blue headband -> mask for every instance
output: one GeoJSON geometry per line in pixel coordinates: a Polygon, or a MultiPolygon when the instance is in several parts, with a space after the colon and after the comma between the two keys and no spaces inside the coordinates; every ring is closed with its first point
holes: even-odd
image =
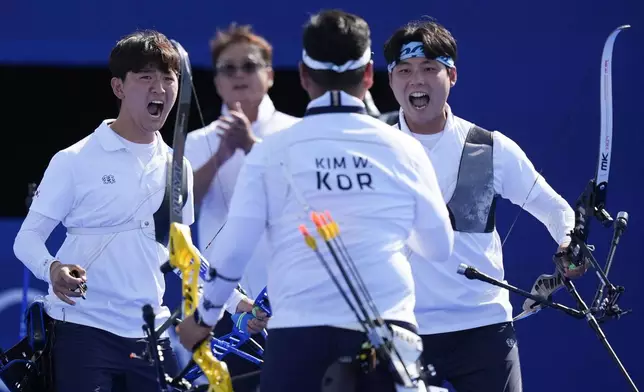
{"type": "MultiPolygon", "coordinates": [[[[424,43],[415,41],[414,42],[410,42],[402,46],[400,53],[399,58],[390,63],[387,67],[390,74],[399,61],[404,60],[411,58],[427,58],[424,52],[424,43]]],[[[439,56],[434,59],[449,68],[454,68],[455,66],[454,62],[452,58],[448,56],[439,56]]]]}

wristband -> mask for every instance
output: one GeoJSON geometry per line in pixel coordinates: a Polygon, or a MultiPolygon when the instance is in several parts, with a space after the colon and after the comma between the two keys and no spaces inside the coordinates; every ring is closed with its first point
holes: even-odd
{"type": "Polygon", "coordinates": [[[213,327],[204,322],[199,312],[198,308],[195,308],[193,315],[196,322],[199,326],[208,328],[212,329],[213,327]]]}

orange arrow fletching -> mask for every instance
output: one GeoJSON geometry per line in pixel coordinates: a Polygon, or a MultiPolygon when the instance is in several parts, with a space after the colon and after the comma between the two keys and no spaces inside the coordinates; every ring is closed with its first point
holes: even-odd
{"type": "Polygon", "coordinates": [[[314,237],[311,236],[307,229],[304,225],[300,225],[299,228],[300,231],[304,237],[305,241],[308,246],[314,250],[317,250],[317,245],[314,237]]]}

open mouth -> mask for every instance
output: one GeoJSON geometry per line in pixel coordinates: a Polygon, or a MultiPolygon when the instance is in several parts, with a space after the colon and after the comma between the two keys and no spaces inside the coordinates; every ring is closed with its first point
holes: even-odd
{"type": "Polygon", "coordinates": [[[164,105],[163,101],[157,100],[153,100],[148,104],[147,109],[150,115],[154,118],[159,118],[161,115],[163,111],[164,105]]]}
{"type": "Polygon", "coordinates": [[[430,98],[428,94],[424,92],[412,92],[409,97],[409,101],[414,108],[418,110],[421,110],[427,107],[430,101],[430,98]]]}

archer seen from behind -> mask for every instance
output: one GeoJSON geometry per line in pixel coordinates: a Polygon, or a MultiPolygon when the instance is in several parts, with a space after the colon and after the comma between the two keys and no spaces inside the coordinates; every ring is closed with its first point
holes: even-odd
{"type": "MultiPolygon", "coordinates": [[[[427,156],[432,160],[443,197],[449,211],[454,233],[454,250],[447,263],[432,263],[432,257],[412,250],[411,259],[417,292],[415,311],[424,345],[424,362],[434,365],[437,373],[435,385],[447,380],[460,392],[517,392],[522,390],[520,364],[508,292],[483,282],[467,280],[456,273],[460,263],[468,264],[497,279],[503,280],[504,272],[501,242],[495,226],[495,207],[497,198],[502,197],[523,208],[544,224],[560,250],[566,249],[570,241],[569,234],[575,223],[573,210],[536,171],[527,156],[516,143],[498,131],[490,132],[455,115],[446,100],[457,79],[457,44],[451,33],[441,25],[429,20],[410,23],[394,32],[383,48],[388,67],[390,86],[401,107],[397,126],[401,132],[412,136],[421,142],[427,156]]],[[[582,267],[574,271],[564,259],[566,276],[573,277],[585,272],[582,267]]],[[[419,242],[433,241],[431,237],[419,236],[419,242]]]]}
{"type": "MultiPolygon", "coordinates": [[[[169,226],[167,205],[162,202],[166,188],[166,173],[171,152],[159,133],[177,97],[180,60],[178,52],[164,35],[154,31],[143,31],[128,35],[117,43],[110,54],[111,87],[120,104],[118,118],[105,120],[87,137],[54,155],[45,173],[29,212],[16,238],[14,248],[17,257],[40,279],[49,283],[49,292],[45,300],[46,312],[53,321],[54,341],[52,354],[56,391],[141,391],[158,389],[156,369],[144,361],[129,358],[131,353],[143,352],[146,347],[142,328],[141,309],[144,304],[151,304],[159,324],[170,316],[169,310],[161,304],[166,284],[159,267],[169,256],[163,243],[169,226]],[[44,242],[60,221],[68,229],[65,241],[55,256],[50,255],[44,242]],[[86,300],[80,299],[76,288],[80,282],[87,282],[86,300]]],[[[166,370],[172,375],[177,366],[166,335],[158,342],[164,352],[166,370]]],[[[192,194],[190,190],[184,197],[183,223],[189,225],[194,221],[192,194]]],[[[187,190],[192,189],[192,170],[187,166],[187,190]]]]}
{"type": "MultiPolygon", "coordinates": [[[[419,251],[438,261],[447,259],[452,249],[453,233],[449,225],[448,213],[433,175],[432,165],[417,141],[367,114],[362,98],[373,83],[373,65],[369,25],[358,16],[335,10],[314,14],[304,27],[302,62],[299,68],[301,84],[311,98],[303,119],[293,126],[269,136],[255,145],[247,157],[234,192],[227,222],[214,246],[211,262],[213,279],[205,285],[197,317],[187,319],[178,327],[183,346],[190,347],[207,335],[220,316],[225,302],[240,278],[258,240],[266,230],[274,256],[267,260],[268,290],[273,312],[261,376],[261,391],[321,391],[324,373],[341,357],[355,358],[368,338],[361,324],[330,277],[324,265],[304,242],[298,229],[301,224],[308,224],[311,210],[330,210],[343,232],[343,241],[374,303],[383,319],[414,335],[416,322],[413,311],[414,289],[411,267],[404,253],[405,242],[411,233],[434,240],[419,243],[419,251]]],[[[359,368],[354,369],[359,391],[394,391],[394,376],[389,363],[383,362],[362,378],[359,368]]],[[[415,346],[404,361],[413,366],[420,354],[415,346]]],[[[339,265],[332,265],[331,271],[338,276],[339,265]]],[[[324,257],[331,260],[328,250],[322,249],[324,257]]]]}
{"type": "MultiPolygon", "coordinates": [[[[232,24],[226,29],[219,31],[210,43],[212,63],[214,70],[214,85],[222,101],[221,114],[218,119],[200,129],[190,132],[187,137],[185,155],[194,167],[195,198],[198,214],[199,250],[210,260],[214,242],[219,240],[218,235],[225,224],[230,202],[238,175],[247,155],[255,142],[269,134],[279,131],[295,123],[298,119],[277,110],[268,94],[269,89],[273,86],[274,73],[272,67],[273,47],[266,39],[254,33],[251,27],[232,24]]],[[[266,238],[262,236],[239,284],[249,297],[234,289],[226,307],[227,313],[216,325],[215,336],[223,336],[231,332],[233,325],[231,314],[253,311],[253,301],[266,286],[265,259],[271,256],[266,238]]],[[[224,359],[232,376],[257,370],[258,366],[236,355],[226,355],[224,359]]],[[[264,337],[256,333],[265,327],[267,319],[256,313],[261,318],[254,318],[248,322],[249,330],[260,345],[264,346],[264,337]]],[[[236,392],[255,391],[259,378],[246,377],[234,384],[236,392]]]]}

